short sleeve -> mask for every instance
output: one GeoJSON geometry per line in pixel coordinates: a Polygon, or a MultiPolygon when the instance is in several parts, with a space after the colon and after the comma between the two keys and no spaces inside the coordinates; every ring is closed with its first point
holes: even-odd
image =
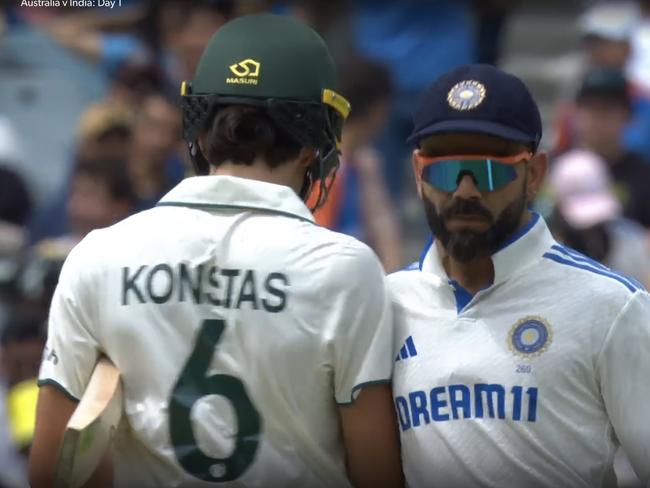
{"type": "Polygon", "coordinates": [[[647,418],[647,412],[650,401],[650,382],[647,375],[650,370],[650,295],[646,292],[638,291],[633,295],[620,313],[605,339],[597,364],[602,394],[609,417],[617,437],[644,486],[650,483],[650,424],[647,418]]]}
{"type": "Polygon", "coordinates": [[[93,328],[97,326],[94,310],[95,290],[91,279],[89,266],[85,264],[79,244],[70,254],[65,262],[53,297],[48,320],[48,336],[39,375],[39,386],[52,385],[63,391],[66,395],[75,400],[79,400],[85,390],[91,374],[99,355],[99,345],[93,328]]]}
{"type": "Polygon", "coordinates": [[[392,375],[393,328],[391,307],[386,289],[383,271],[377,258],[367,247],[347,250],[340,258],[338,275],[340,287],[339,297],[332,305],[334,310],[339,309],[331,345],[336,403],[342,405],[352,403],[361,389],[366,386],[390,382],[392,375]]]}

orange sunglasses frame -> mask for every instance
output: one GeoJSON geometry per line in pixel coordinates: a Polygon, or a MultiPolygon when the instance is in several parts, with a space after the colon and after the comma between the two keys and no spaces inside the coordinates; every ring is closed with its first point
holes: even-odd
{"type": "Polygon", "coordinates": [[[504,164],[511,164],[513,165],[531,159],[534,155],[529,151],[523,151],[515,155],[509,156],[479,155],[455,155],[431,157],[423,156],[418,151],[414,155],[415,166],[419,175],[421,175],[424,167],[440,162],[450,160],[473,160],[478,159],[493,160],[496,162],[504,164]]]}

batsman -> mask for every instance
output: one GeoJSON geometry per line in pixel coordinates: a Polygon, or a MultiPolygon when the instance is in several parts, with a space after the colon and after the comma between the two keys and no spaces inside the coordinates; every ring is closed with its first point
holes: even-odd
{"type": "Polygon", "coordinates": [[[193,81],[182,84],[184,135],[198,176],[184,180],[152,208],[108,228],[93,232],[74,249],[64,265],[51,308],[46,358],[42,364],[35,436],[30,462],[30,482],[34,488],[52,486],[58,452],[69,420],[85,393],[98,358],[105,356],[120,370],[124,412],[111,449],[98,460],[87,485],[127,487],[389,487],[402,485],[397,428],[390,387],[393,341],[391,309],[380,262],[368,247],[354,239],[317,226],[304,200],[315,190],[323,202],[339,162],[340,131],[351,107],[337,90],[334,64],[322,39],[308,27],[290,18],[265,14],[238,18],[222,27],[206,47],[193,81]]]}

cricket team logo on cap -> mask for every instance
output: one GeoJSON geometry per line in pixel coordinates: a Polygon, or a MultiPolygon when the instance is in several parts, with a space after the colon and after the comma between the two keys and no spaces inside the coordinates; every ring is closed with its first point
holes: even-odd
{"type": "Polygon", "coordinates": [[[447,100],[450,106],[455,109],[461,111],[472,110],[482,103],[486,95],[486,90],[483,84],[474,80],[465,80],[467,81],[462,81],[453,86],[448,93],[447,100]]]}
{"type": "Polygon", "coordinates": [[[552,340],[552,332],[550,324],[544,318],[537,316],[529,316],[523,318],[513,325],[509,333],[508,342],[509,347],[515,354],[525,357],[532,357],[540,355],[548,349],[552,340]]]}
{"type": "Polygon", "coordinates": [[[229,66],[230,71],[236,76],[234,77],[229,77],[226,79],[226,83],[231,84],[248,84],[257,85],[259,76],[261,63],[255,60],[249,58],[229,66]]]}

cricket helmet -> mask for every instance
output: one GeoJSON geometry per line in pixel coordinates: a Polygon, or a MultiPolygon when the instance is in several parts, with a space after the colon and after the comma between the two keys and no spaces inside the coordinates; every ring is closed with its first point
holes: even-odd
{"type": "Polygon", "coordinates": [[[350,111],[350,104],[337,91],[337,76],[334,62],[322,38],[308,26],[289,17],[267,14],[243,16],[226,24],[215,33],[203,53],[192,82],[183,82],[181,89],[183,113],[183,136],[188,145],[192,161],[197,174],[208,174],[209,164],[198,146],[198,137],[208,126],[220,107],[236,104],[262,107],[273,121],[303,146],[315,149],[317,156],[308,170],[301,197],[306,198],[314,181],[321,180],[321,194],[318,205],[326,198],[327,186],[324,182],[338,167],[342,126],[350,111]]]}

